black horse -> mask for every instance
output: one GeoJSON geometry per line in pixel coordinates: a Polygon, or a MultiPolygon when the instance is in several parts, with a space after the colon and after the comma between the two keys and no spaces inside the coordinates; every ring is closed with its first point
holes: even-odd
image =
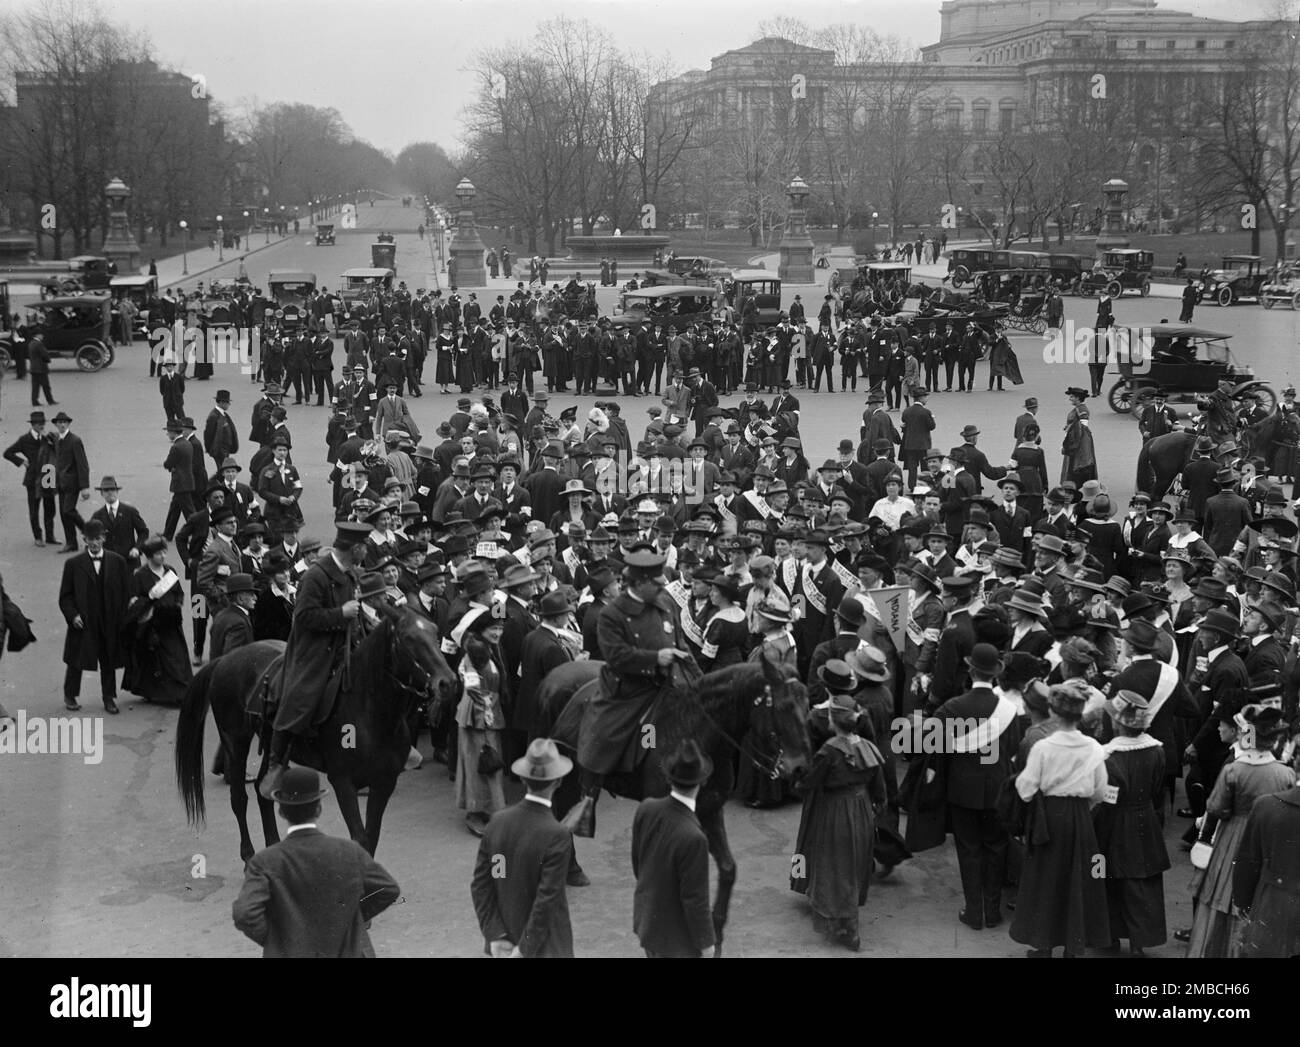
{"type": "MultiPolygon", "coordinates": [[[[735,665],[704,675],[696,691],[677,689],[664,695],[639,737],[651,739],[646,756],[631,774],[606,775],[603,787],[613,795],[635,800],[669,795],[669,784],[663,776],[659,754],[671,752],[683,740],[692,738],[713,762],[713,774],[700,790],[696,811],[717,868],[718,886],[712,917],[720,951],[737,867],[728,843],[723,808],[734,786],[737,760],[750,761],[761,773],[796,783],[806,772],[810,763],[807,690],[794,669],[763,660],[735,665]],[[763,740],[756,748],[752,739],[763,740]]],[[[576,752],[581,710],[599,682],[602,661],[566,663],[549,673],[538,690],[539,734],[549,735],[571,753],[576,752]]],[[[574,768],[553,799],[555,815],[561,819],[580,797],[576,760],[574,768]]]]}
{"type": "MultiPolygon", "coordinates": [[[[425,617],[409,609],[391,609],[353,650],[334,707],[311,744],[295,743],[293,761],[322,770],[330,780],[351,837],[373,854],[377,848],[385,808],[412,746],[411,724],[415,710],[436,696],[452,694],[458,681],[440,653],[437,628],[425,617]],[[369,787],[365,821],[360,816],[358,788],[369,787]]],[[[226,776],[232,808],[240,828],[240,855],[246,862],[254,853],[246,816],[245,767],[252,742],[262,728],[264,681],[279,669],[285,645],[283,641],[259,641],[213,660],[195,675],[179,714],[175,760],[177,780],[190,825],[201,826],[205,820],[203,741],[207,710],[210,704],[226,759],[226,776]]],[[[272,803],[257,795],[267,845],[279,841],[272,803]]],[[[264,754],[257,781],[265,775],[267,762],[264,754]]]]}

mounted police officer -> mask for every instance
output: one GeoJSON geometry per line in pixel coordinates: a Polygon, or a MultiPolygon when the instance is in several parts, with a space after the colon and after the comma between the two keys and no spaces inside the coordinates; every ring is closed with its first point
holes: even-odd
{"type": "Polygon", "coordinates": [[[624,555],[624,592],[601,610],[597,625],[598,644],[605,659],[600,688],[588,706],[579,732],[578,757],[583,797],[565,819],[565,823],[577,836],[594,836],[596,800],[606,774],[631,771],[636,764],[641,735],[639,728],[661,693],[673,686],[673,666],[684,662],[698,674],[698,669],[682,638],[677,605],[663,592],[665,557],[646,546],[638,546],[624,555]]]}

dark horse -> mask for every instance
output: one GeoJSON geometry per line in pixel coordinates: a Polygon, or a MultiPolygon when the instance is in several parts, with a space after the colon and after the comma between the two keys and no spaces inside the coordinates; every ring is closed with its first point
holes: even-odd
{"type": "MultiPolygon", "coordinates": [[[[1198,434],[1189,428],[1164,434],[1147,441],[1140,451],[1137,464],[1136,489],[1148,492],[1155,499],[1163,499],[1173,483],[1190,461],[1198,434]]],[[[1240,453],[1237,443],[1226,441],[1215,447],[1213,458],[1221,464],[1225,464],[1240,453]]]]}
{"type": "MultiPolygon", "coordinates": [[[[657,754],[672,752],[681,741],[692,737],[713,762],[713,774],[699,792],[696,811],[717,867],[718,887],[712,918],[720,950],[737,868],[726,836],[724,805],[734,787],[736,759],[749,761],[764,774],[795,782],[807,771],[810,761],[807,691],[794,669],[763,661],[734,665],[704,675],[696,692],[681,689],[667,694],[653,712],[653,744],[647,744],[647,756],[631,774],[606,775],[603,787],[613,795],[635,800],[666,796],[670,792],[657,754]],[[755,738],[763,740],[758,750],[751,743],[755,738]]],[[[571,753],[575,752],[582,708],[599,682],[602,661],[581,661],[559,666],[548,674],[538,689],[539,733],[550,736],[571,753]]],[[[561,819],[580,797],[577,765],[554,796],[555,815],[561,819]]]]}
{"type": "MultiPolygon", "coordinates": [[[[417,708],[434,697],[451,694],[457,680],[440,653],[437,629],[430,620],[409,609],[391,609],[353,650],[336,701],[313,743],[294,743],[293,760],[326,773],[352,838],[373,854],[378,844],[384,811],[412,746],[410,723],[417,708]],[[360,816],[358,788],[369,787],[365,822],[360,816]]],[[[203,742],[207,710],[210,704],[226,759],[226,776],[233,811],[240,827],[240,855],[246,862],[254,853],[246,817],[245,768],[252,741],[263,727],[263,680],[282,657],[285,642],[266,640],[247,645],[210,662],[194,677],[179,714],[175,759],[177,780],[190,824],[201,827],[205,818],[203,742]]],[[[266,844],[279,841],[272,803],[257,795],[266,844]]],[[[267,772],[265,754],[257,781],[267,772]]]]}

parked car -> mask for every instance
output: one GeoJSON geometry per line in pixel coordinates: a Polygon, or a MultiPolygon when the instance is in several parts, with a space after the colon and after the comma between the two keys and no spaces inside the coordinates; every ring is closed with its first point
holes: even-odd
{"type": "Polygon", "coordinates": [[[341,275],[340,297],[346,305],[362,300],[373,290],[392,290],[395,273],[391,268],[354,268],[344,271],[341,275]]]}
{"type": "Polygon", "coordinates": [[[722,273],[732,268],[729,264],[721,260],[704,256],[679,256],[668,261],[664,268],[670,273],[681,275],[703,276],[712,273],[722,273]]]}
{"type": "MultiPolygon", "coordinates": [[[[29,306],[28,327],[41,335],[52,359],[72,357],[80,370],[91,372],[98,371],[111,364],[115,358],[111,335],[111,296],[106,293],[51,297],[34,302],[29,306]]],[[[12,365],[12,349],[15,333],[10,332],[0,337],[0,367],[7,369],[12,365]]]]}
{"type": "Polygon", "coordinates": [[[318,223],[316,227],[315,242],[316,246],[327,245],[332,246],[336,245],[335,227],[333,223],[318,223]]]}
{"type": "Polygon", "coordinates": [[[724,283],[724,299],[735,311],[737,322],[741,320],[741,308],[745,297],[752,294],[755,298],[755,305],[757,309],[757,323],[760,327],[778,324],[783,312],[781,304],[781,281],[778,274],[769,270],[748,269],[733,271],[729,280],[724,283]]]}
{"type": "Polygon", "coordinates": [[[1200,283],[1202,298],[1211,300],[1224,307],[1229,306],[1240,300],[1251,299],[1259,300],[1262,287],[1266,281],[1266,270],[1261,257],[1250,255],[1227,255],[1222,258],[1222,268],[1211,272],[1200,283]]]}
{"type": "Polygon", "coordinates": [[[1288,303],[1293,311],[1300,307],[1300,268],[1286,264],[1277,268],[1261,287],[1259,297],[1260,303],[1264,308],[1268,309],[1281,302],[1288,303]]]}
{"type": "Polygon", "coordinates": [[[1134,290],[1144,297],[1150,296],[1151,272],[1154,262],[1154,252],[1132,249],[1115,249],[1103,252],[1091,271],[1082,276],[1078,285],[1078,293],[1084,297],[1103,292],[1113,298],[1119,298],[1126,290],[1134,290]]]}
{"type": "Polygon", "coordinates": [[[115,304],[125,298],[129,298],[137,309],[133,324],[133,338],[146,336],[149,328],[149,319],[150,301],[158,292],[158,279],[154,276],[115,276],[111,278],[109,289],[115,304]]]}
{"type": "Polygon", "coordinates": [[[278,327],[285,331],[297,331],[305,325],[307,316],[306,305],[308,296],[317,287],[317,278],[315,273],[292,270],[271,270],[267,279],[268,292],[276,304],[274,318],[278,327]]]}

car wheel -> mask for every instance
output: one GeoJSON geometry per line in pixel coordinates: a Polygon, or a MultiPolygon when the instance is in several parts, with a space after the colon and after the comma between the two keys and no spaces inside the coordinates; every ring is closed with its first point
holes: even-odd
{"type": "Polygon", "coordinates": [[[1140,293],[1142,297],[1149,297],[1151,289],[1151,285],[1149,280],[1144,280],[1140,286],[1140,293]]]}
{"type": "Polygon", "coordinates": [[[102,343],[93,340],[84,343],[76,350],[75,359],[79,369],[88,372],[96,372],[103,369],[108,364],[108,354],[102,343]]]}
{"type": "Polygon", "coordinates": [[[1300,292],[1297,292],[1291,297],[1290,304],[1293,311],[1300,308],[1300,292]]]}
{"type": "Polygon", "coordinates": [[[1267,294],[1261,292],[1260,299],[1260,304],[1266,309],[1272,309],[1275,303],[1273,298],[1267,294]]]}
{"type": "Polygon", "coordinates": [[[1272,414],[1275,410],[1278,402],[1277,397],[1273,390],[1267,385],[1262,384],[1249,387],[1251,392],[1255,394],[1258,398],[1258,402],[1267,414],[1272,414]]]}
{"type": "Polygon", "coordinates": [[[1108,395],[1108,404],[1114,412],[1124,414],[1131,413],[1134,403],[1136,388],[1128,379],[1120,379],[1111,388],[1108,395]]]}
{"type": "Polygon", "coordinates": [[[1111,280],[1106,284],[1105,291],[1112,299],[1118,299],[1122,296],[1123,290],[1122,284],[1117,280],[1111,280]]]}
{"type": "Polygon", "coordinates": [[[1222,307],[1227,307],[1232,305],[1234,301],[1234,294],[1231,287],[1225,286],[1219,289],[1216,296],[1217,303],[1222,307]]]}

